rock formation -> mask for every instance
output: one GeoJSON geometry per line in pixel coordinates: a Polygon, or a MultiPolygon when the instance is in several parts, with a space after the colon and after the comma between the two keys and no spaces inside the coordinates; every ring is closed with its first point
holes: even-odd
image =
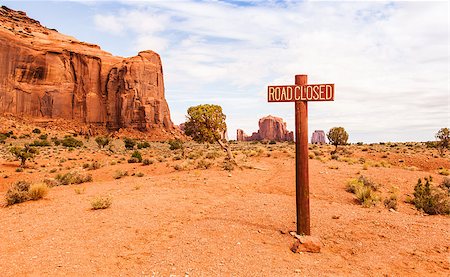
{"type": "Polygon", "coordinates": [[[258,132],[254,132],[251,136],[246,135],[243,130],[239,129],[237,131],[237,141],[261,141],[265,140],[284,141],[293,141],[294,137],[293,132],[289,132],[286,128],[286,124],[282,118],[276,117],[270,115],[265,117],[264,117],[259,120],[259,128],[258,132]]]}
{"type": "Polygon", "coordinates": [[[322,130],[315,130],[312,135],[311,139],[311,143],[314,144],[324,144],[326,143],[325,136],[325,132],[322,130]]]}
{"type": "Polygon", "coordinates": [[[117,130],[121,128],[131,128],[143,131],[169,133],[174,130],[164,92],[162,64],[158,54],[151,51],[140,52],[137,56],[128,58],[116,57],[102,50],[99,46],[78,41],[74,38],[61,34],[53,29],[48,29],[35,20],[27,17],[25,13],[2,6],[0,10],[0,114],[8,113],[20,116],[54,119],[61,118],[96,126],[103,126],[111,130],[117,130]]]}

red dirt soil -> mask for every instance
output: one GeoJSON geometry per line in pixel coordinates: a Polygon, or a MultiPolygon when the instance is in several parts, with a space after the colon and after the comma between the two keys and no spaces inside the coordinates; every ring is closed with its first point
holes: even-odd
{"type": "MultiPolygon", "coordinates": [[[[310,160],[311,232],[320,239],[323,245],[320,254],[304,253],[294,254],[289,249],[294,241],[289,232],[295,229],[295,175],[293,154],[274,151],[270,157],[251,157],[248,162],[256,169],[235,170],[230,173],[219,169],[177,171],[161,162],[146,167],[130,164],[119,164],[95,170],[94,183],[83,184],[87,192],[77,195],[74,190],[78,185],[54,187],[43,200],[23,203],[0,209],[0,271],[2,276],[76,276],[85,275],[94,276],[352,276],[450,276],[450,218],[446,216],[427,216],[417,211],[412,205],[403,203],[407,194],[411,195],[418,178],[433,175],[436,184],[444,178],[433,171],[411,171],[396,167],[370,167],[362,172],[360,164],[349,165],[343,162],[310,160]],[[380,193],[384,195],[394,186],[398,189],[400,197],[398,212],[392,212],[380,205],[367,209],[355,203],[354,196],[345,191],[346,181],[357,176],[359,172],[381,185],[380,193]],[[90,209],[90,200],[98,195],[111,195],[113,204],[109,209],[95,211],[90,209]],[[116,168],[142,172],[146,175],[141,178],[129,176],[115,181],[111,176],[116,168]]],[[[441,159],[447,167],[449,159],[441,159]]]]}

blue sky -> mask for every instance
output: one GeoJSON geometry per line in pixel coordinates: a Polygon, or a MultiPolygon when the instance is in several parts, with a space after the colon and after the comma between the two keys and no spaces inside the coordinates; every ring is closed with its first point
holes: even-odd
{"type": "Polygon", "coordinates": [[[349,133],[351,142],[410,141],[434,140],[434,135],[441,127],[450,127],[449,6],[448,1],[434,2],[396,2],[270,1],[78,1],[2,1],[3,5],[23,11],[43,24],[80,40],[98,44],[105,50],[119,56],[135,56],[140,50],[152,49],[162,56],[167,98],[174,123],[178,124],[184,121],[187,108],[196,104],[211,103],[221,105],[226,113],[230,138],[235,138],[236,128],[242,129],[248,134],[258,129],[258,119],[269,114],[284,118],[290,131],[294,126],[294,103],[266,103],[267,85],[293,85],[295,74],[308,74],[309,83],[335,83],[335,102],[309,103],[309,133],[317,129],[328,130],[332,127],[343,126],[349,133]]]}

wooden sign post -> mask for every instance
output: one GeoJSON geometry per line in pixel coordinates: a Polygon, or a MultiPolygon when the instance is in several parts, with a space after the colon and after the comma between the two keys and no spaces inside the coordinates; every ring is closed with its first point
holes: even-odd
{"type": "Polygon", "coordinates": [[[310,219],[309,196],[308,141],[308,101],[334,101],[334,84],[329,84],[307,85],[307,75],[295,75],[295,85],[279,86],[268,86],[268,102],[295,102],[295,128],[296,150],[296,202],[297,234],[302,235],[310,235],[310,219]]]}

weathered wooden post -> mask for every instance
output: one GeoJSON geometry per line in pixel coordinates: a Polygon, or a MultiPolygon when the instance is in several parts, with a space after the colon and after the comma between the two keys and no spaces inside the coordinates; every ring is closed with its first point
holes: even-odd
{"type": "Polygon", "coordinates": [[[295,128],[296,150],[296,199],[297,235],[310,235],[310,218],[309,195],[308,142],[308,101],[334,101],[334,84],[307,85],[307,75],[295,75],[295,85],[279,86],[268,86],[268,102],[295,102],[295,128]]]}

